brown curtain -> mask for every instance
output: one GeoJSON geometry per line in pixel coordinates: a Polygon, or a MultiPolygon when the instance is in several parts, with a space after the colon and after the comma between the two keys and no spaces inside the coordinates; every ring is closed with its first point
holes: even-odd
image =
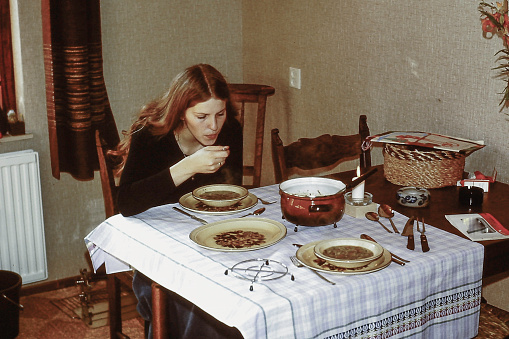
{"type": "Polygon", "coordinates": [[[0,133],[5,134],[9,129],[6,116],[8,111],[12,109],[12,110],[16,111],[16,107],[13,64],[12,53],[12,43],[11,28],[9,4],[9,0],[0,0],[0,43],[0,80],[2,103],[2,109],[0,109],[0,133]]]}
{"type": "Polygon", "coordinates": [[[47,112],[52,170],[53,176],[59,180],[61,171],[69,173],[78,180],[91,180],[98,165],[94,135],[96,128],[110,148],[119,143],[118,133],[107,95],[103,74],[100,8],[100,0],[42,0],[44,56],[46,83],[47,112]]]}

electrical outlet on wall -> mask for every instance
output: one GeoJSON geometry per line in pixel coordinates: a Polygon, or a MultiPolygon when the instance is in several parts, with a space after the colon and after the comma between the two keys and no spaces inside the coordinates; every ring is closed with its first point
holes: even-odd
{"type": "Polygon", "coordinates": [[[291,67],[290,66],[289,73],[289,86],[297,89],[301,89],[301,70],[297,68],[291,67]]]}

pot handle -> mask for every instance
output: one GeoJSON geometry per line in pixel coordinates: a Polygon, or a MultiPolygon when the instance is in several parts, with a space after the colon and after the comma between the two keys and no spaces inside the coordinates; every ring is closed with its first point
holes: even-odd
{"type": "Polygon", "coordinates": [[[332,205],[328,204],[329,205],[311,205],[308,207],[308,211],[311,213],[324,212],[328,212],[332,210],[332,205]]]}
{"type": "Polygon", "coordinates": [[[6,296],[6,295],[2,293],[1,296],[11,303],[18,307],[20,310],[24,310],[24,309],[23,305],[22,305],[6,296]]]}

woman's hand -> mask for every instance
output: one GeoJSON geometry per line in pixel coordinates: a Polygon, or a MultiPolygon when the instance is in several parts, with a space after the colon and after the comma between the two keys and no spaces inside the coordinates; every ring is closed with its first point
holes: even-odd
{"type": "Polygon", "coordinates": [[[224,164],[230,152],[228,146],[208,146],[199,150],[193,154],[183,159],[174,165],[170,167],[170,173],[176,186],[178,186],[182,183],[198,173],[204,173],[208,174],[217,172],[224,164]]]}
{"type": "Polygon", "coordinates": [[[195,170],[195,174],[198,173],[215,173],[221,167],[224,165],[225,161],[229,154],[229,146],[208,146],[201,149],[190,156],[188,158],[195,170]]]}

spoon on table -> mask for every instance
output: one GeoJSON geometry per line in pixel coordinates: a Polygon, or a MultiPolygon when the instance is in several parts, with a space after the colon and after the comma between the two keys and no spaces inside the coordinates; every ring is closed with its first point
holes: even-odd
{"type": "Polygon", "coordinates": [[[378,209],[378,213],[381,217],[388,218],[390,222],[395,233],[399,233],[399,232],[394,223],[392,219],[393,216],[394,218],[394,213],[392,209],[393,208],[386,204],[381,204],[378,209]]]}
{"type": "Polygon", "coordinates": [[[252,212],[239,217],[240,218],[246,217],[250,215],[257,216],[263,213],[266,209],[265,208],[261,208],[259,209],[258,209],[252,212]]]}
{"type": "Polygon", "coordinates": [[[261,203],[265,205],[273,204],[277,202],[278,201],[267,201],[262,199],[258,197],[258,201],[259,199],[261,203]]]}
{"type": "MultiPolygon", "coordinates": [[[[396,263],[402,266],[406,265],[405,264],[405,263],[409,263],[411,261],[402,258],[392,253],[391,254],[391,260],[396,263]]],[[[369,240],[373,242],[377,243],[373,238],[366,234],[361,234],[361,239],[369,240]]]]}
{"type": "Polygon", "coordinates": [[[379,215],[375,212],[367,212],[365,215],[367,219],[371,220],[372,221],[377,221],[387,232],[392,233],[394,233],[379,221],[379,215]]]}

